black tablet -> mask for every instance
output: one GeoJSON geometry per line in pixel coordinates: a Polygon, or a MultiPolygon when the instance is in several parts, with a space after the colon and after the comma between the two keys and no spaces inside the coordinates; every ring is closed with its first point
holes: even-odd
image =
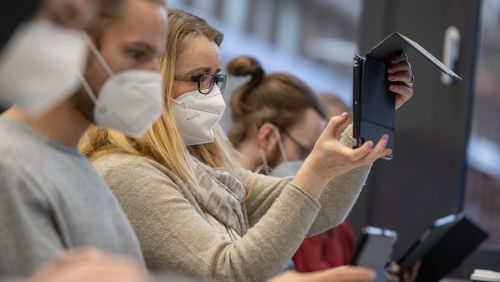
{"type": "Polygon", "coordinates": [[[421,264],[419,272],[417,276],[417,282],[429,282],[438,281],[450,273],[462,263],[488,236],[488,234],[462,214],[450,215],[436,220],[418,239],[398,261],[401,268],[401,273],[411,268],[414,263],[420,260],[421,264]]]}
{"type": "MultiPolygon", "coordinates": [[[[363,57],[358,55],[355,56],[353,70],[353,136],[355,140],[354,149],[371,140],[376,144],[383,134],[389,134],[389,141],[386,147],[394,150],[395,114],[395,94],[388,89],[389,83],[387,79],[386,67],[389,60],[393,57],[409,50],[414,50],[436,66],[442,71],[457,80],[461,80],[461,78],[417,43],[399,33],[393,33],[378,44],[363,57]]],[[[391,155],[384,159],[392,159],[391,155]]]]}
{"type": "Polygon", "coordinates": [[[362,229],[361,237],[358,241],[352,258],[351,265],[363,266],[371,268],[375,270],[377,274],[376,282],[387,282],[386,273],[386,266],[390,260],[394,244],[397,239],[397,234],[395,231],[368,226],[362,229]]]}

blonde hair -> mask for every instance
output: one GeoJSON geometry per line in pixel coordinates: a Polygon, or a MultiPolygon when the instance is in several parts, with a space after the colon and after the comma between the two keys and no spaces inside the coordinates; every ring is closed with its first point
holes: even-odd
{"type": "Polygon", "coordinates": [[[94,125],[86,133],[79,146],[80,151],[91,160],[95,160],[105,155],[119,152],[147,158],[156,161],[169,169],[189,185],[198,185],[195,176],[189,164],[190,154],[189,150],[208,166],[218,169],[230,170],[235,164],[230,155],[230,150],[226,148],[230,144],[225,142],[220,131],[216,129],[216,138],[213,143],[191,146],[187,148],[176,127],[170,103],[173,91],[173,84],[175,71],[176,59],[183,45],[187,40],[196,36],[204,36],[220,46],[223,39],[223,34],[209,25],[206,21],[201,18],[178,9],[168,9],[168,21],[169,29],[166,46],[166,51],[160,60],[160,69],[164,79],[164,88],[166,99],[164,110],[161,116],[146,133],[142,138],[131,138],[118,131],[99,127],[94,125]]]}

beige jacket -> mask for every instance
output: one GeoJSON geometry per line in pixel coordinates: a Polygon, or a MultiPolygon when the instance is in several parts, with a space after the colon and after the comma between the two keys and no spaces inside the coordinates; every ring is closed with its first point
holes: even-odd
{"type": "MultiPolygon", "coordinates": [[[[156,162],[144,158],[122,154],[113,154],[98,159],[94,165],[108,183],[123,208],[138,236],[148,268],[154,271],[169,270],[188,274],[204,280],[231,281],[263,281],[281,272],[306,236],[320,233],[342,222],[355,202],[366,180],[370,167],[364,167],[356,169],[333,179],[323,193],[318,202],[291,183],[291,178],[280,179],[256,174],[239,168],[235,174],[210,168],[193,158],[192,163],[201,184],[200,188],[189,187],[167,168],[156,162]],[[242,183],[255,182],[255,188],[245,202],[246,191],[242,183]]],[[[353,138],[344,132],[341,142],[352,147],[353,138]]]]}

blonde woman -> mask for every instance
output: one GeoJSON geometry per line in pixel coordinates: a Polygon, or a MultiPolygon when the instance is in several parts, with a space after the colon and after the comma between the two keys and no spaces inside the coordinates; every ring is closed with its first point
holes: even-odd
{"type": "MultiPolygon", "coordinates": [[[[385,136],[376,145],[372,140],[356,150],[351,149],[353,141],[345,114],[332,118],[295,178],[280,179],[254,174],[239,167],[231,158],[229,150],[216,125],[226,107],[222,98],[226,76],[220,73],[220,45],[224,36],[202,19],[180,10],[169,10],[169,31],[165,53],[160,67],[164,77],[166,102],[164,113],[142,138],[130,138],[116,131],[95,127],[89,130],[80,148],[92,161],[112,189],[138,235],[147,265],[152,270],[176,270],[204,279],[242,281],[263,281],[279,273],[306,236],[319,233],[343,221],[359,194],[368,174],[371,162],[391,152],[385,147],[387,140],[385,136]]],[[[404,58],[397,58],[397,80],[410,81],[410,70],[404,58]]],[[[399,86],[398,101],[405,101],[411,94],[411,86],[399,86]]],[[[360,269],[363,275],[367,276],[367,270],[360,269]]]]}

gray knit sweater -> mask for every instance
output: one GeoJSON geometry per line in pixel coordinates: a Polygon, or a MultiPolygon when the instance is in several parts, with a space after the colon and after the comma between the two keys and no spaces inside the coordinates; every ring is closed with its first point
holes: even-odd
{"type": "MultiPolygon", "coordinates": [[[[138,236],[148,268],[152,270],[173,270],[186,273],[202,279],[222,281],[263,281],[279,273],[297,249],[305,237],[327,230],[343,221],[357,198],[365,182],[370,168],[364,167],[351,171],[332,180],[318,202],[290,182],[291,178],[279,179],[256,174],[240,169],[230,173],[209,168],[193,158],[192,165],[201,184],[199,188],[190,187],[178,178],[172,171],[158,163],[144,158],[122,154],[111,154],[97,160],[94,165],[108,183],[123,208],[138,236]],[[254,183],[254,188],[245,201],[246,190],[242,183],[254,183]],[[214,194],[204,198],[208,194],[214,194]]],[[[352,137],[344,133],[341,141],[348,146],[352,145],[352,137]]]]}
{"type": "Polygon", "coordinates": [[[11,276],[16,277],[28,275],[64,251],[85,247],[94,247],[113,254],[133,256],[142,265],[143,259],[139,243],[131,226],[115,198],[90,162],[75,149],[54,142],[42,136],[24,124],[18,121],[0,117],[0,276],[11,276]]]}

